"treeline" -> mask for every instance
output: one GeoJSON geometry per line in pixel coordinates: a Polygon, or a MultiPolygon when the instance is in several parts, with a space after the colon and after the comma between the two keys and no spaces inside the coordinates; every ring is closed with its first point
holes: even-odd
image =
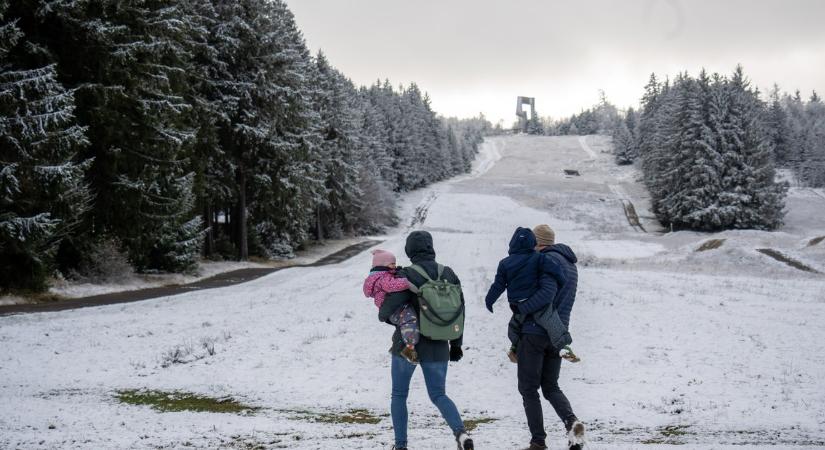
{"type": "Polygon", "coordinates": [[[611,134],[620,119],[620,113],[616,106],[609,102],[603,90],[599,94],[599,101],[595,106],[584,110],[567,118],[563,118],[555,121],[550,119],[544,120],[544,134],[551,135],[577,135],[600,134],[611,134]]]}
{"type": "Polygon", "coordinates": [[[91,259],[112,242],[141,271],[184,271],[195,265],[199,257],[236,258],[286,256],[307,240],[378,230],[395,222],[394,195],[467,171],[489,123],[482,118],[462,121],[440,119],[416,84],[396,89],[386,82],[358,88],[321,55],[311,56],[292,15],[282,0],[196,0],[120,1],[0,0],[0,260],[0,288],[43,289],[54,270],[80,276],[101,262],[91,259]]]}
{"type": "Polygon", "coordinates": [[[765,119],[768,126],[768,132],[773,145],[776,163],[781,167],[792,169],[798,185],[809,187],[825,187],[825,104],[815,90],[806,102],[798,90],[793,95],[781,94],[778,86],[774,86],[769,98],[767,114],[765,119]]]}
{"type": "MultiPolygon", "coordinates": [[[[825,104],[815,90],[806,101],[798,90],[792,95],[783,92],[775,84],[766,101],[762,100],[760,91],[750,88],[741,68],[737,68],[731,80],[738,90],[742,84],[754,99],[754,119],[748,124],[759,129],[760,134],[767,139],[775,167],[791,170],[797,183],[806,187],[825,187],[825,104]]],[[[630,164],[639,157],[642,144],[642,135],[656,129],[661,134],[668,130],[651,122],[654,113],[650,108],[656,106],[658,94],[664,97],[670,94],[672,87],[684,81],[681,76],[674,84],[666,80],[661,83],[657,82],[654,75],[646,88],[643,105],[651,105],[642,111],[642,116],[646,119],[643,124],[637,112],[630,107],[611,130],[614,141],[616,160],[618,164],[630,164]]],[[[695,100],[708,107],[707,95],[717,93],[716,102],[727,102],[736,115],[735,95],[719,96],[725,80],[717,75],[711,76],[709,83],[707,74],[701,74],[698,80],[704,92],[695,100]],[[706,92],[706,85],[710,85],[710,91],[706,92]]],[[[709,119],[710,112],[706,112],[705,117],[709,119]]]]}
{"type": "Polygon", "coordinates": [[[684,73],[671,80],[658,80],[654,73],[646,86],[640,109],[629,108],[622,113],[602,95],[598,105],[565,119],[545,122],[547,134],[605,134],[613,137],[615,161],[620,165],[638,162],[643,170],[644,180],[651,193],[654,213],[663,224],[674,229],[716,230],[745,228],[775,229],[782,224],[784,197],[788,184],[775,182],[775,168],[789,168],[799,186],[825,187],[825,104],[815,91],[806,101],[797,90],[793,95],[782,93],[776,85],[767,97],[751,86],[740,66],[730,77],[702,72],[695,78],[684,73]]]}
{"type": "Polygon", "coordinates": [[[751,87],[740,65],[729,78],[717,74],[709,75],[703,70],[696,79],[685,73],[679,74],[672,83],[668,81],[659,82],[653,74],[645,89],[637,127],[620,120],[616,134],[616,157],[618,162],[631,162],[639,157],[644,176],[644,181],[650,192],[653,211],[661,223],[673,229],[718,230],[725,229],[775,229],[782,224],[784,201],[787,185],[775,182],[774,149],[766,107],[757,90],[751,87]]]}

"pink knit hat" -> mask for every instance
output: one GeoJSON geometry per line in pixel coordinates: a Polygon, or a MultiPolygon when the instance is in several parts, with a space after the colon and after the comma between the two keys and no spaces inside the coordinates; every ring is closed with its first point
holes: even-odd
{"type": "Polygon", "coordinates": [[[385,267],[396,263],[396,258],[394,254],[385,250],[377,249],[372,251],[373,258],[372,259],[372,267],[378,267],[380,266],[385,267]]]}

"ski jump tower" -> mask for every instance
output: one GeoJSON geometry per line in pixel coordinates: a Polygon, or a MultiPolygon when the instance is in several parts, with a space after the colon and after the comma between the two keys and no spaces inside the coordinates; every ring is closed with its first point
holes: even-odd
{"type": "Polygon", "coordinates": [[[535,109],[535,98],[531,97],[518,96],[517,99],[517,105],[516,114],[519,118],[519,127],[522,132],[527,132],[528,120],[535,119],[536,112],[535,109]],[[528,119],[527,112],[524,110],[523,105],[529,105],[530,111],[530,118],[528,119]]]}

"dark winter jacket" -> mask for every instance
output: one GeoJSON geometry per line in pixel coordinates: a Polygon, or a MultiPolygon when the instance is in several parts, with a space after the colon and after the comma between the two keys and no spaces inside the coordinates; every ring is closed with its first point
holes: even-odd
{"type": "MultiPolygon", "coordinates": [[[[433,280],[437,277],[438,269],[438,264],[435,260],[435,252],[433,248],[432,236],[427,231],[413,231],[407,238],[405,251],[412,264],[422,267],[433,280]]],[[[463,335],[457,339],[449,342],[431,340],[422,335],[416,349],[421,362],[435,362],[448,361],[450,345],[462,346],[463,340],[463,335]]],[[[417,295],[408,290],[398,292],[388,293],[383,303],[379,309],[379,320],[388,323],[391,315],[404,304],[409,303],[419,314],[419,307],[416,296],[417,295]]],[[[426,280],[418,273],[405,267],[398,273],[406,278],[417,287],[422,286],[426,280]]],[[[396,329],[392,339],[393,344],[390,351],[394,354],[398,355],[404,346],[400,331],[396,329]]],[[[452,283],[460,285],[460,281],[451,268],[445,266],[442,273],[442,279],[452,283]]]]}
{"type": "MultiPolygon", "coordinates": [[[[516,308],[520,314],[530,314],[539,311],[550,304],[550,298],[562,321],[569,328],[569,322],[576,295],[578,275],[576,266],[577,258],[571,248],[564,244],[556,244],[542,249],[541,254],[553,261],[563,270],[566,282],[559,284],[551,277],[547,276],[541,277],[539,290],[527,300],[518,304],[516,308]]],[[[521,334],[545,335],[546,331],[540,327],[528,316],[521,327],[521,334]]]]}
{"type": "Polygon", "coordinates": [[[576,265],[578,259],[570,247],[564,244],[556,244],[542,250],[542,253],[556,261],[563,269],[567,281],[561,288],[554,300],[554,304],[562,321],[569,327],[570,318],[577,291],[578,272],[576,265]]]}
{"type": "Polygon", "coordinates": [[[534,302],[543,302],[546,306],[554,298],[555,292],[539,291],[539,280],[543,273],[553,278],[559,286],[565,284],[565,275],[563,269],[555,260],[546,257],[535,251],[536,239],[531,229],[519,227],[514,233],[509,243],[509,256],[503,259],[499,263],[494,281],[488,291],[485,302],[489,310],[506,288],[508,300],[513,303],[528,299],[534,302]],[[535,298],[536,292],[540,292],[543,297],[535,298]]]}

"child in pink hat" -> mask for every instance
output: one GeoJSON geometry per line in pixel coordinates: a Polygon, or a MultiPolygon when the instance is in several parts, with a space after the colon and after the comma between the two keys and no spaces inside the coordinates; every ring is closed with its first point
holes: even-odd
{"type": "MultiPolygon", "coordinates": [[[[373,298],[376,306],[380,308],[384,301],[387,294],[393,292],[399,292],[409,289],[410,285],[406,278],[396,276],[397,271],[396,258],[394,254],[385,250],[377,249],[372,252],[372,268],[363,285],[363,291],[366,297],[373,298]]],[[[405,304],[390,316],[390,322],[398,327],[406,346],[399,354],[413,364],[418,364],[418,358],[415,348],[420,336],[416,311],[409,304],[405,304]]]]}

